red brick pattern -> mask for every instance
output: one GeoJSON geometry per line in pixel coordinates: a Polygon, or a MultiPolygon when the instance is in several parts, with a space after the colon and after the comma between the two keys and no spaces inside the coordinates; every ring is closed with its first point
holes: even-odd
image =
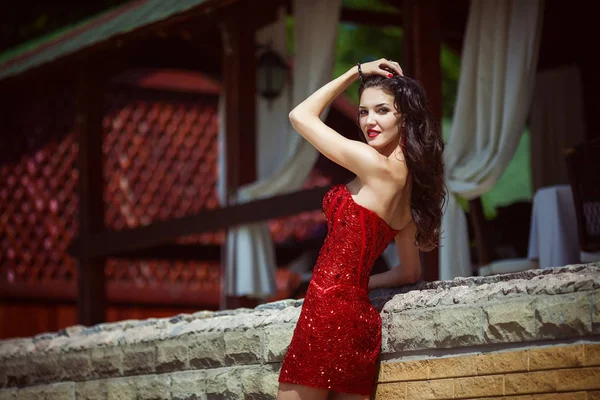
{"type": "MultiPolygon", "coordinates": [[[[218,148],[217,139],[218,123],[216,97],[197,94],[141,90],[117,86],[107,93],[107,108],[104,120],[105,225],[114,230],[146,225],[156,221],[193,214],[201,210],[219,207],[216,189],[218,148]]],[[[28,111],[14,117],[7,125],[9,134],[3,139],[0,181],[5,182],[0,188],[0,281],[7,283],[28,283],[74,282],[76,274],[75,261],[65,252],[77,231],[77,145],[72,130],[74,107],[72,92],[66,89],[37,97],[37,101],[18,109],[28,111]]],[[[133,261],[109,259],[106,270],[108,282],[128,283],[137,287],[187,283],[192,290],[213,287],[219,283],[217,268],[209,263],[191,262],[133,261]]],[[[275,242],[305,239],[321,226],[324,218],[319,210],[289,218],[268,221],[275,242]]],[[[181,238],[180,243],[221,244],[225,238],[222,231],[181,238]]],[[[305,187],[329,184],[329,180],[315,170],[305,187]]]]}

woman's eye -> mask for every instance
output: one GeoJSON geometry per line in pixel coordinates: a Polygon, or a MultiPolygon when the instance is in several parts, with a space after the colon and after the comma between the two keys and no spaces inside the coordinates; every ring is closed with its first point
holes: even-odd
{"type": "Polygon", "coordinates": [[[379,111],[380,114],[383,114],[388,112],[388,109],[384,108],[381,108],[379,111]]]}
{"type": "Polygon", "coordinates": [[[358,113],[361,115],[366,115],[367,113],[367,111],[366,110],[362,110],[358,113]]]}

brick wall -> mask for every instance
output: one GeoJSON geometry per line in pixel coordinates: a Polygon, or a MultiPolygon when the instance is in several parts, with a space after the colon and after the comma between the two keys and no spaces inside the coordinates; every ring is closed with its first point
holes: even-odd
{"type": "MultiPolygon", "coordinates": [[[[476,277],[428,283],[395,291],[382,290],[372,293],[373,304],[382,312],[383,338],[379,377],[374,396],[378,399],[543,399],[596,399],[600,390],[600,265],[592,264],[484,278],[476,277]]],[[[286,300],[253,308],[214,312],[204,311],[163,319],[135,320],[87,327],[75,326],[62,331],[24,339],[0,341],[0,400],[134,400],[275,399],[278,373],[301,308],[302,301],[286,300]]]]}
{"type": "Polygon", "coordinates": [[[375,398],[380,399],[495,399],[502,398],[518,400],[551,399],[555,400],[564,399],[582,400],[589,399],[600,399],[600,344],[593,343],[567,345],[533,346],[528,348],[508,351],[484,352],[480,354],[454,357],[427,358],[402,362],[386,362],[381,364],[375,398]]]}

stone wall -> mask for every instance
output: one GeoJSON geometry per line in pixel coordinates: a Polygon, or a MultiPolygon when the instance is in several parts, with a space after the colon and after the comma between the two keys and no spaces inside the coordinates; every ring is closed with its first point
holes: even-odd
{"type": "MultiPolygon", "coordinates": [[[[380,371],[374,397],[381,399],[433,399],[503,397],[514,399],[600,399],[600,265],[589,265],[482,278],[476,277],[421,284],[398,291],[377,291],[372,294],[373,302],[381,312],[383,323],[383,340],[380,371]],[[560,393],[550,397],[538,397],[543,393],[560,393]]],[[[76,326],[60,332],[44,334],[31,338],[0,341],[0,400],[102,400],[273,399],[276,395],[278,372],[301,308],[302,301],[287,300],[248,309],[180,315],[169,319],[130,321],[86,327],[76,326]]]]}

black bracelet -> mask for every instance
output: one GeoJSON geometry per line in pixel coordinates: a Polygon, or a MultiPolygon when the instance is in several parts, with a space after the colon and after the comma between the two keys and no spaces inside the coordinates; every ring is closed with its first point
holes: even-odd
{"type": "Polygon", "coordinates": [[[363,76],[360,63],[358,61],[357,65],[358,69],[359,78],[362,84],[364,78],[363,77],[363,76]]]}

